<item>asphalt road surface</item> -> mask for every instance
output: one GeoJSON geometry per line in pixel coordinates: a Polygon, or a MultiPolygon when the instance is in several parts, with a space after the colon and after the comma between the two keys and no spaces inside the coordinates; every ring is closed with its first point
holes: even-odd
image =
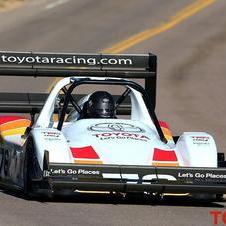
{"type": "MultiPolygon", "coordinates": [[[[213,135],[216,141],[219,151],[226,153],[226,71],[226,12],[226,0],[204,1],[210,4],[198,10],[203,1],[185,0],[139,0],[122,1],[114,0],[32,0],[18,8],[0,13],[0,50],[71,52],[98,52],[103,51],[128,38],[145,30],[149,30],[147,37],[140,35],[137,42],[127,42],[129,47],[122,43],[122,50],[115,50],[124,53],[143,53],[152,52],[158,55],[157,114],[159,118],[168,122],[174,134],[180,134],[184,131],[206,131],[213,135]],[[173,26],[167,26],[171,20],[175,22],[173,26]],[[196,2],[197,6],[187,7],[196,2]],[[155,28],[156,33],[152,32],[151,28],[155,28]],[[181,15],[186,17],[180,21],[181,15]]],[[[184,226],[199,225],[214,225],[210,210],[226,211],[226,202],[208,204],[180,198],[163,201],[157,204],[151,203],[147,200],[137,197],[126,199],[108,197],[100,195],[83,195],[73,199],[37,200],[28,201],[17,195],[13,195],[2,191],[0,195],[0,226],[11,225],[107,225],[168,225],[184,226]]],[[[0,92],[46,92],[54,80],[46,79],[2,78],[0,80],[0,92]]],[[[224,225],[223,220],[219,217],[218,225],[224,225]]]]}

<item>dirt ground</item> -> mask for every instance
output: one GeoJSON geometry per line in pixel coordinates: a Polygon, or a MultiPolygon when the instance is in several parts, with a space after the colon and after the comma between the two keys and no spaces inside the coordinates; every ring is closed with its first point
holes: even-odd
{"type": "Polygon", "coordinates": [[[10,10],[11,9],[17,7],[22,4],[22,3],[26,1],[27,0],[0,0],[0,11],[10,10]]]}

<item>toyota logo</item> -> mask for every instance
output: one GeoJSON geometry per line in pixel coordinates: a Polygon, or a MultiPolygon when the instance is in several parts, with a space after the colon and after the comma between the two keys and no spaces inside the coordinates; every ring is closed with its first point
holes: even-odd
{"type": "Polygon", "coordinates": [[[92,131],[105,132],[145,132],[145,130],[131,124],[121,123],[100,123],[93,125],[87,128],[92,131]]]}

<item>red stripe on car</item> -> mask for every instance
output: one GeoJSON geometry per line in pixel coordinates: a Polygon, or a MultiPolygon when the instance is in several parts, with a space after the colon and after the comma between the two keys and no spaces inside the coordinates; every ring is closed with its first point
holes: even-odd
{"type": "Polygon", "coordinates": [[[176,154],[174,150],[163,150],[155,148],[154,150],[153,161],[178,161],[176,154]]]}
{"type": "Polygon", "coordinates": [[[99,157],[95,151],[92,147],[93,146],[87,146],[83,147],[78,147],[80,148],[72,147],[70,148],[73,156],[75,158],[84,158],[95,159],[99,159],[99,157]]]}
{"type": "Polygon", "coordinates": [[[169,129],[169,127],[167,123],[163,121],[159,121],[160,126],[165,128],[169,129]]]}
{"type": "Polygon", "coordinates": [[[0,116],[0,125],[5,123],[17,120],[26,119],[26,118],[18,116],[0,116]]]}

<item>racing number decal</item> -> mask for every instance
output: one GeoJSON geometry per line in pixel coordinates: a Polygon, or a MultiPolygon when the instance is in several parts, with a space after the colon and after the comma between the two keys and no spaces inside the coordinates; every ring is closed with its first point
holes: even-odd
{"type": "Polygon", "coordinates": [[[152,174],[148,175],[146,175],[142,177],[142,181],[143,180],[145,181],[141,184],[151,184],[151,182],[149,181],[161,179],[172,181],[176,181],[177,180],[174,176],[163,174],[158,175],[152,174]],[[146,182],[147,181],[149,182],[146,182]]]}
{"type": "Polygon", "coordinates": [[[155,175],[157,174],[151,174],[145,175],[141,178],[140,179],[138,174],[123,174],[107,173],[103,173],[103,178],[110,179],[127,179],[126,183],[133,183],[151,184],[152,182],[156,182],[156,180],[162,179],[170,181],[175,181],[177,180],[174,176],[165,174],[161,174],[155,175]]]}

